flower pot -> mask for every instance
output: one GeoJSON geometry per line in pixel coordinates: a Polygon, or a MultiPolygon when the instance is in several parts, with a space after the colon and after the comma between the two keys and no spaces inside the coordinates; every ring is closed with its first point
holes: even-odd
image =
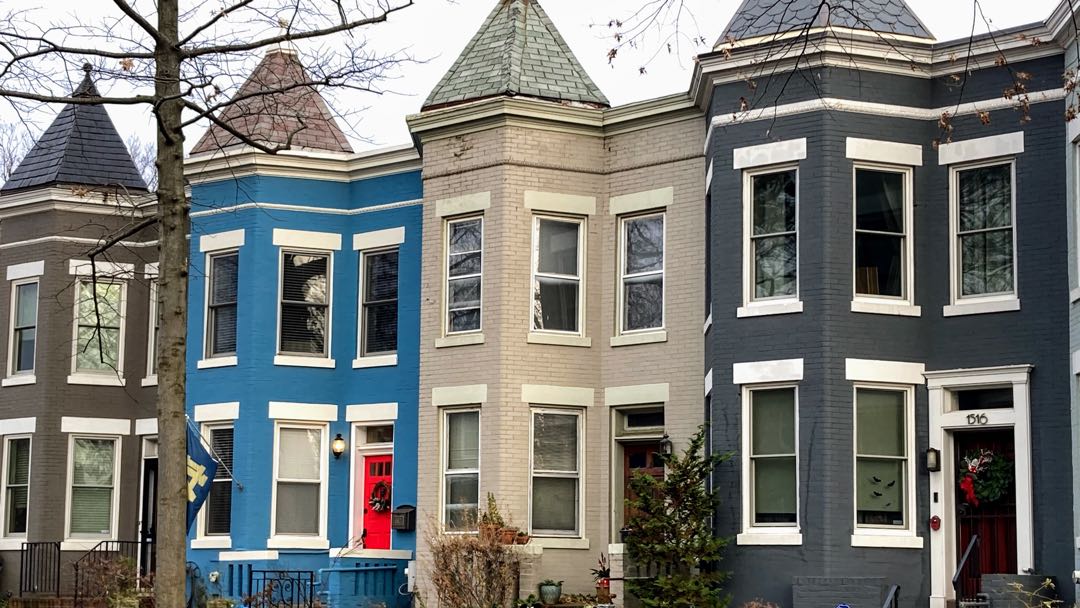
{"type": "Polygon", "coordinates": [[[561,596],[561,584],[551,585],[541,584],[538,589],[541,602],[546,605],[557,604],[561,596]]]}
{"type": "Polygon", "coordinates": [[[611,602],[610,584],[608,579],[600,579],[597,583],[596,591],[597,601],[598,604],[610,604],[611,602]]]}
{"type": "Polygon", "coordinates": [[[527,534],[519,533],[515,538],[515,544],[520,545],[524,545],[529,543],[531,537],[527,534]]]}
{"type": "Polygon", "coordinates": [[[500,540],[501,544],[508,545],[514,544],[518,531],[516,528],[502,528],[500,531],[500,540]]]}

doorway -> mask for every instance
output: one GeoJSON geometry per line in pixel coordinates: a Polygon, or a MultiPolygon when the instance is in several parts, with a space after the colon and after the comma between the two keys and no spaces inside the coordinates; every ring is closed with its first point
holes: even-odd
{"type": "Polygon", "coordinates": [[[362,498],[363,502],[362,521],[358,523],[361,530],[361,541],[363,549],[389,550],[391,545],[392,476],[392,455],[364,455],[363,480],[361,486],[363,490],[362,498]]]}
{"type": "MultiPolygon", "coordinates": [[[[631,480],[640,473],[651,476],[658,480],[663,480],[665,471],[662,459],[660,442],[648,442],[650,443],[623,444],[623,495],[626,501],[632,500],[636,497],[631,488],[631,480]]],[[[624,522],[628,521],[632,513],[630,506],[624,503],[623,518],[624,522]]]]}
{"type": "Polygon", "coordinates": [[[962,557],[975,535],[979,538],[976,552],[974,548],[968,560],[976,562],[960,571],[958,592],[962,598],[974,598],[982,591],[980,574],[1014,574],[1018,571],[1017,556],[1015,471],[1013,465],[1015,454],[1013,433],[1010,428],[982,431],[959,431],[954,433],[954,458],[957,488],[956,505],[956,520],[957,548],[962,557]]]}
{"type": "Polygon", "coordinates": [[[157,439],[145,439],[143,446],[143,452],[140,509],[141,516],[139,530],[139,551],[138,560],[140,576],[144,577],[154,572],[156,564],[156,544],[158,460],[157,455],[157,439]]]}

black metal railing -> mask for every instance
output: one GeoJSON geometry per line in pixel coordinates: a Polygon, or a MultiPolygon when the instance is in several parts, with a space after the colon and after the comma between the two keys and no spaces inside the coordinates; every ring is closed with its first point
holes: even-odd
{"type": "Polygon", "coordinates": [[[882,608],[899,608],[899,600],[900,586],[895,584],[890,587],[882,608]]]}
{"type": "Polygon", "coordinates": [[[20,556],[19,595],[22,596],[27,593],[36,594],[51,594],[60,595],[61,546],[59,542],[24,542],[21,547],[20,556]]]}
{"type": "Polygon", "coordinates": [[[247,587],[250,594],[245,604],[253,608],[301,608],[312,608],[316,593],[316,575],[314,571],[285,570],[260,570],[250,569],[248,573],[247,587]]]}
{"type": "Polygon", "coordinates": [[[145,555],[146,551],[153,552],[153,543],[149,541],[123,541],[107,540],[99,543],[73,563],[74,581],[74,604],[79,607],[86,599],[96,597],[96,588],[100,585],[94,580],[96,576],[104,574],[101,570],[108,565],[123,560],[129,560],[135,573],[139,572],[134,569],[140,558],[145,555]]]}
{"type": "Polygon", "coordinates": [[[981,575],[981,566],[978,551],[980,543],[979,534],[972,534],[968,544],[959,562],[952,580],[953,587],[959,600],[972,597],[978,592],[978,586],[981,575]]]}

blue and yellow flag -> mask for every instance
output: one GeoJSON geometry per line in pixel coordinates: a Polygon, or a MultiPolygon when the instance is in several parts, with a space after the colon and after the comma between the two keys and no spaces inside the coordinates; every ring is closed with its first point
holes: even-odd
{"type": "Polygon", "coordinates": [[[204,446],[202,440],[189,423],[187,430],[187,495],[188,499],[187,512],[187,527],[189,531],[199,511],[209,494],[211,486],[211,482],[216,474],[218,464],[204,446]]]}

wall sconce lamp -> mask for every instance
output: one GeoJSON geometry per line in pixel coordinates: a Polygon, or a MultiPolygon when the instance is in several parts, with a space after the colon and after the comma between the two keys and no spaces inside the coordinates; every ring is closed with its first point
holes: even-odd
{"type": "Polygon", "coordinates": [[[668,435],[665,432],[659,443],[659,450],[657,453],[661,462],[665,462],[673,453],[673,444],[668,435]]]}
{"type": "Polygon", "coordinates": [[[939,450],[935,448],[928,448],[926,451],[926,469],[930,472],[939,472],[941,469],[941,454],[939,450]]]}
{"type": "Polygon", "coordinates": [[[331,448],[334,455],[335,459],[339,459],[346,449],[346,441],[339,432],[332,441],[331,448]]]}

